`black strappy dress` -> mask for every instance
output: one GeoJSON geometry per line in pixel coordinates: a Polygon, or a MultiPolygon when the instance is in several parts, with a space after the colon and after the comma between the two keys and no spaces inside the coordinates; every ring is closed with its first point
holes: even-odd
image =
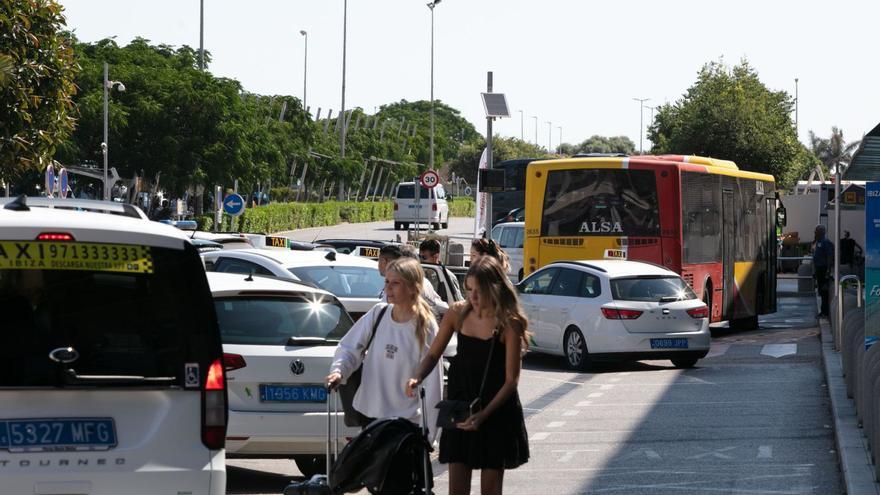
{"type": "MultiPolygon", "coordinates": [[[[524,464],[529,458],[528,440],[521,403],[516,391],[475,431],[464,431],[457,429],[444,429],[441,434],[439,459],[441,463],[462,463],[473,469],[512,469],[524,464]]],[[[492,339],[485,340],[458,333],[457,355],[452,359],[448,375],[448,399],[472,401],[478,394],[492,339]]],[[[482,404],[486,405],[491,401],[505,381],[505,348],[500,339],[495,343],[482,396],[482,404]]]]}

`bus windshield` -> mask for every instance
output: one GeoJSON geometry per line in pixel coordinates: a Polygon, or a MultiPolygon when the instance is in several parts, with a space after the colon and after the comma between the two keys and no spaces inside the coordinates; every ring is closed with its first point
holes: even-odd
{"type": "Polygon", "coordinates": [[[656,184],[654,172],[649,170],[593,169],[582,169],[558,170],[549,171],[546,185],[541,226],[541,236],[660,236],[660,228],[656,184]]]}

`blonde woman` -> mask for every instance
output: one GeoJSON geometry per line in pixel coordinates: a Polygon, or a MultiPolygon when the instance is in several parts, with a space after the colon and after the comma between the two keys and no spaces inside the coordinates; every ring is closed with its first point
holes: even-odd
{"type": "MultiPolygon", "coordinates": [[[[406,396],[400,385],[411,377],[434,340],[437,330],[437,324],[429,307],[421,297],[424,274],[418,261],[411,258],[401,258],[387,264],[384,290],[388,303],[378,303],[354,325],[338,345],[327,381],[328,386],[333,387],[343,382],[363,363],[361,384],[354,397],[353,407],[369,419],[400,417],[421,425],[420,400],[416,397],[406,396]],[[375,320],[382,315],[371,343],[370,338],[375,320]]],[[[438,366],[426,371],[424,385],[427,403],[432,405],[427,412],[430,432],[429,438],[432,442],[436,434],[436,409],[432,407],[441,399],[442,376],[438,366]]]]}
{"type": "Polygon", "coordinates": [[[522,350],[528,346],[527,320],[520,307],[517,295],[501,264],[493,256],[484,256],[470,266],[466,276],[467,300],[453,305],[444,318],[437,337],[415,374],[406,384],[406,393],[412,396],[415,389],[434,369],[453,333],[458,332],[458,350],[448,375],[448,396],[450,400],[469,401],[480,398],[480,407],[455,428],[445,429],[440,440],[440,462],[449,464],[449,494],[454,495],[470,493],[472,470],[481,469],[481,494],[502,494],[504,471],[526,463],[529,457],[528,439],[517,389],[521,366],[522,350]]]}

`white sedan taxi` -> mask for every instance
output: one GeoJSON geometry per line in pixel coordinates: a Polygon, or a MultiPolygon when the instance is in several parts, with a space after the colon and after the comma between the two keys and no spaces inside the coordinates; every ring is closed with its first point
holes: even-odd
{"type": "MultiPolygon", "coordinates": [[[[222,340],[229,398],[229,423],[227,445],[227,457],[292,458],[306,478],[325,471],[327,414],[327,395],[324,383],[338,342],[352,326],[352,321],[338,300],[328,292],[301,284],[267,277],[209,272],[207,276],[213,296],[222,340]]],[[[347,437],[355,436],[359,430],[345,427],[340,412],[338,416],[340,451],[347,437]]]]}
{"type": "Polygon", "coordinates": [[[708,323],[708,309],[679,275],[663,267],[644,262],[617,260],[556,261],[533,273],[517,286],[533,337],[531,351],[564,356],[569,367],[576,370],[584,370],[593,359],[612,358],[623,360],[671,360],[674,366],[681,368],[692,367],[709,352],[711,338],[708,323]]]}

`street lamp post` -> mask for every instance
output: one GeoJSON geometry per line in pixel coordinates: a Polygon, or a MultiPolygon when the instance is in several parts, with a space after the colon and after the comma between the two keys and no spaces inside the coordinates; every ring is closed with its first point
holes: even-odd
{"type": "MultiPolygon", "coordinates": [[[[344,162],[345,154],[346,120],[345,111],[345,90],[346,68],[346,53],[347,31],[347,0],[344,0],[343,25],[343,42],[341,100],[341,109],[338,117],[340,120],[340,157],[344,162]]],[[[338,184],[338,188],[337,201],[344,201],[345,182],[344,179],[340,177],[338,184]]]]}
{"type": "Polygon", "coordinates": [[[552,152],[552,125],[551,121],[545,121],[548,125],[548,152],[552,152]]]}
{"type": "Polygon", "coordinates": [[[519,110],[519,112],[521,115],[521,141],[525,142],[524,141],[524,129],[523,110],[519,110]]]}
{"type": "Polygon", "coordinates": [[[532,117],[535,121],[535,142],[536,148],[538,145],[538,117],[536,116],[532,116],[532,117]]]}
{"type": "Polygon", "coordinates": [[[117,87],[119,91],[125,91],[125,85],[118,81],[112,81],[108,80],[109,66],[106,62],[103,65],[103,135],[104,139],[101,145],[103,157],[103,194],[102,199],[109,200],[110,189],[107,184],[108,180],[108,112],[109,108],[108,101],[108,92],[113,87],[117,87]]]}
{"type": "Polygon", "coordinates": [[[431,37],[430,60],[430,140],[430,146],[429,167],[430,171],[434,169],[434,83],[434,8],[442,0],[435,0],[427,4],[427,5],[431,12],[431,37]]]}
{"type": "MultiPolygon", "coordinates": [[[[799,101],[798,94],[798,83],[799,79],[795,77],[794,82],[795,80],[795,125],[796,137],[798,134],[798,105],[799,101]]],[[[799,135],[798,138],[799,140],[799,135]]]]}
{"type": "Polygon", "coordinates": [[[306,108],[307,84],[306,86],[307,78],[307,67],[308,45],[308,34],[306,30],[301,30],[300,33],[304,38],[305,43],[304,50],[304,69],[303,92],[303,102],[302,104],[304,112],[306,108]]]}
{"type": "Polygon", "coordinates": [[[200,37],[199,60],[199,69],[204,71],[204,46],[203,42],[204,24],[204,0],[200,0],[200,37]]]}
{"type": "Polygon", "coordinates": [[[558,126],[559,134],[559,146],[561,147],[563,141],[562,140],[562,127],[560,126],[558,126]]]}
{"type": "Polygon", "coordinates": [[[651,100],[648,98],[631,98],[634,100],[640,102],[640,132],[639,136],[640,138],[639,149],[639,155],[643,154],[643,112],[644,102],[651,100]]]}

